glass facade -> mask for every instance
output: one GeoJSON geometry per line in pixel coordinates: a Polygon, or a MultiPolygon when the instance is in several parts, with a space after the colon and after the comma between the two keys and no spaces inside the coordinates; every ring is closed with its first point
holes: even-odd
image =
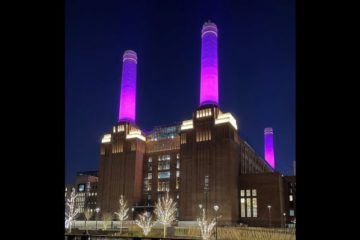
{"type": "Polygon", "coordinates": [[[180,125],[170,125],[172,126],[156,127],[155,127],[153,131],[147,136],[147,140],[150,141],[156,141],[164,139],[168,139],[175,138],[180,132],[180,125]]]}

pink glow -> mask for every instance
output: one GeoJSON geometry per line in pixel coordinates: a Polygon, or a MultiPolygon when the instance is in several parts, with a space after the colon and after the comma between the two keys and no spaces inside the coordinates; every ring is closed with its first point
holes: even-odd
{"type": "Polygon", "coordinates": [[[208,22],[203,25],[202,32],[202,37],[201,60],[201,72],[200,95],[200,106],[208,104],[213,104],[218,105],[218,67],[217,44],[217,27],[215,23],[208,22]]]}
{"type": "Polygon", "coordinates": [[[274,150],[273,133],[273,129],[271,128],[265,128],[264,133],[264,138],[265,144],[264,142],[265,159],[273,169],[275,169],[275,165],[274,150]]]}
{"type": "Polygon", "coordinates": [[[123,60],[122,78],[121,85],[120,101],[119,112],[119,116],[118,120],[121,121],[135,122],[136,106],[136,74],[137,60],[137,56],[136,52],[130,50],[124,51],[123,60]]]}

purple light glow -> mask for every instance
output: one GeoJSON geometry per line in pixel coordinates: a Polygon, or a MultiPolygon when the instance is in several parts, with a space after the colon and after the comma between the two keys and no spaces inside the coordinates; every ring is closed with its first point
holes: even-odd
{"type": "Polygon", "coordinates": [[[273,135],[273,129],[271,128],[265,128],[264,133],[264,140],[265,142],[264,147],[265,155],[265,159],[274,170],[275,168],[274,150],[273,135]]]}
{"type": "Polygon", "coordinates": [[[119,112],[119,116],[118,120],[120,121],[135,122],[136,104],[136,76],[137,56],[136,52],[130,50],[126,50],[123,55],[123,66],[122,73],[121,90],[120,97],[119,112]]]}
{"type": "Polygon", "coordinates": [[[203,25],[202,32],[202,37],[201,60],[201,72],[200,95],[200,106],[208,104],[213,104],[218,105],[218,67],[217,44],[217,27],[215,23],[208,22],[203,25]]]}

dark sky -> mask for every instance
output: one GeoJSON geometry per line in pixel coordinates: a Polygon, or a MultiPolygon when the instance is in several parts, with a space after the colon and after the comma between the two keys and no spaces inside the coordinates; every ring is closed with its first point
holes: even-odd
{"type": "Polygon", "coordinates": [[[295,0],[191,1],[176,1],[166,0],[160,1],[116,0],[112,1],[92,0],[66,0],[65,33],[65,101],[65,145],[66,183],[74,182],[76,171],[97,170],[99,165],[99,148],[102,135],[110,131],[117,120],[119,103],[122,55],[125,50],[132,49],[138,53],[137,77],[137,102],[136,123],[143,129],[149,130],[156,126],[178,122],[189,119],[199,103],[201,32],[202,24],[209,19],[217,24],[219,32],[218,44],[219,66],[219,101],[222,112],[231,112],[237,120],[240,134],[255,150],[259,154],[263,157],[263,132],[265,127],[273,127],[274,135],[276,170],[286,175],[292,174],[293,162],[295,158],[295,0]]]}

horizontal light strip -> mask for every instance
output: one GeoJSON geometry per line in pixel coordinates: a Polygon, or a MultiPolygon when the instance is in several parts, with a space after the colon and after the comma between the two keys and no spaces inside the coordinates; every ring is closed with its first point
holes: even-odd
{"type": "Polygon", "coordinates": [[[111,134],[105,134],[102,139],[101,142],[103,143],[107,143],[111,142],[111,134]]]}
{"type": "Polygon", "coordinates": [[[222,113],[224,114],[219,114],[217,118],[216,120],[215,118],[215,125],[221,124],[224,123],[230,123],[237,131],[238,127],[237,129],[237,124],[235,118],[230,114],[232,113],[222,113]]]}
{"type": "Polygon", "coordinates": [[[126,135],[126,139],[138,138],[139,139],[143,141],[147,141],[146,140],[145,136],[142,135],[140,130],[132,130],[134,131],[130,131],[129,134],[126,135]]]}
{"type": "Polygon", "coordinates": [[[217,32],[209,30],[206,31],[202,33],[202,37],[206,34],[208,33],[212,33],[216,35],[217,37],[217,32]]]}
{"type": "Polygon", "coordinates": [[[193,129],[193,120],[187,120],[183,121],[181,126],[181,130],[193,129]]]}

